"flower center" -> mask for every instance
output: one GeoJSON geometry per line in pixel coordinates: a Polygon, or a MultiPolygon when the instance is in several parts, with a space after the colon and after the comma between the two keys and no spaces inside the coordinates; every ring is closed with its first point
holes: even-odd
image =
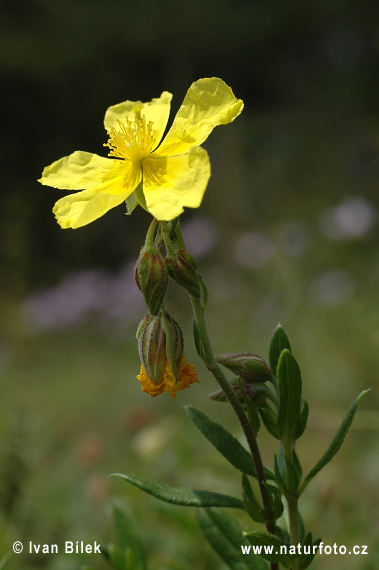
{"type": "Polygon", "coordinates": [[[136,105],[133,110],[135,117],[133,121],[128,118],[123,121],[118,120],[118,127],[110,127],[108,131],[109,139],[104,145],[110,148],[109,156],[130,160],[133,162],[138,162],[151,153],[156,139],[152,121],[147,122],[145,118],[141,116],[142,105],[136,105]]]}

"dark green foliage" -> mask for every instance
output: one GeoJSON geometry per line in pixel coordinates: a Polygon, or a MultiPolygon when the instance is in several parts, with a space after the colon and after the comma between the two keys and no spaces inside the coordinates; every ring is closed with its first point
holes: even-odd
{"type": "Polygon", "coordinates": [[[243,555],[241,546],[249,546],[249,541],[243,538],[242,530],[238,523],[232,518],[221,510],[212,508],[214,509],[199,509],[197,513],[199,524],[202,531],[210,544],[215,551],[231,570],[267,570],[268,566],[261,558],[251,553],[243,555]]]}
{"type": "Polygon", "coordinates": [[[348,432],[354,418],[355,414],[362,399],[368,392],[370,390],[366,390],[361,392],[351,405],[349,409],[329,447],[319,461],[307,475],[303,484],[302,491],[312,478],[328,463],[329,463],[336,454],[340,448],[348,432]]]}
{"type": "Polygon", "coordinates": [[[269,352],[269,358],[270,366],[272,371],[275,376],[277,375],[277,368],[279,361],[280,355],[285,348],[291,352],[291,346],[288,338],[284,330],[279,323],[273,334],[270,345],[269,352]]]}
{"type": "Polygon", "coordinates": [[[212,492],[181,487],[179,488],[160,484],[129,474],[113,474],[112,477],[119,477],[158,499],[171,504],[194,507],[211,507],[215,506],[222,507],[237,508],[244,509],[243,501],[230,496],[212,492]]]}
{"type": "MultiPolygon", "coordinates": [[[[224,427],[210,419],[205,413],[191,406],[186,406],[187,412],[193,422],[203,434],[226,459],[235,467],[244,473],[249,475],[256,476],[255,469],[251,455],[239,442],[236,438],[229,433],[224,427]]],[[[271,477],[269,470],[266,476],[271,477]]]]}

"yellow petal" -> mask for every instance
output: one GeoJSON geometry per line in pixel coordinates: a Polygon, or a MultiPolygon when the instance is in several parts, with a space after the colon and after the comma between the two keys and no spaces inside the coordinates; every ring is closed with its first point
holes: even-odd
{"type": "Polygon", "coordinates": [[[236,99],[231,88],[218,78],[199,79],[191,85],[168,133],[161,145],[156,152],[159,156],[171,156],[186,153],[190,147],[201,145],[216,126],[232,122],[241,112],[244,106],[242,100],[236,99]]]}
{"type": "Polygon", "coordinates": [[[138,109],[141,105],[141,117],[145,117],[147,124],[150,120],[153,124],[154,136],[154,144],[152,148],[154,148],[159,144],[164,132],[168,121],[170,110],[170,103],[172,98],[172,94],[164,91],[159,98],[154,98],[151,102],[145,103],[138,101],[126,101],[108,108],[105,115],[104,122],[105,129],[108,131],[111,127],[118,128],[118,121],[124,122],[126,118],[133,122],[136,116],[133,109],[138,109]]]}
{"type": "Polygon", "coordinates": [[[187,363],[183,354],[180,367],[178,378],[177,380],[169,367],[168,362],[166,362],[164,376],[160,383],[156,385],[149,376],[142,365],[140,373],[137,377],[141,385],[141,390],[150,394],[153,398],[165,391],[169,393],[172,399],[176,397],[176,392],[188,388],[193,382],[199,382],[198,377],[193,365],[187,363]]]}
{"type": "Polygon", "coordinates": [[[41,183],[55,188],[71,190],[92,189],[119,177],[125,169],[125,161],[101,157],[95,154],[81,151],[75,151],[71,155],[61,158],[45,168],[39,181],[41,183]]]}
{"type": "Polygon", "coordinates": [[[191,384],[195,382],[199,382],[197,374],[192,364],[187,363],[184,355],[183,355],[180,366],[180,369],[177,381],[175,377],[169,369],[167,364],[167,373],[164,381],[165,383],[164,390],[169,393],[171,398],[175,398],[176,392],[190,387],[191,384]]]}
{"type": "Polygon", "coordinates": [[[134,190],[141,180],[141,170],[138,164],[134,165],[130,164],[129,170],[124,168],[125,171],[122,176],[98,187],[72,194],[64,197],[56,202],[53,211],[60,226],[65,229],[70,228],[74,229],[88,224],[105,214],[108,210],[121,204],[134,190]]]}
{"type": "Polygon", "coordinates": [[[141,390],[149,394],[153,397],[157,397],[156,396],[161,394],[164,390],[164,378],[159,384],[155,384],[149,376],[142,365],[141,366],[140,374],[136,376],[141,385],[141,390]]]}
{"type": "Polygon", "coordinates": [[[182,213],[185,206],[195,208],[200,206],[210,175],[210,164],[207,152],[202,147],[193,147],[187,155],[167,158],[154,158],[154,156],[144,159],[142,164],[143,170],[143,190],[148,211],[157,219],[161,221],[170,221],[182,213]]]}

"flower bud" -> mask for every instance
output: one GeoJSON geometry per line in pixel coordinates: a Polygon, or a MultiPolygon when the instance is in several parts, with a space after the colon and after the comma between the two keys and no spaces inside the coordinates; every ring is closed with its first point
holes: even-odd
{"type": "MultiPolygon", "coordinates": [[[[242,384],[242,387],[249,399],[253,401],[257,408],[260,408],[265,405],[267,397],[271,398],[270,397],[270,390],[265,386],[267,385],[252,383],[248,383],[246,384],[242,384]]],[[[208,395],[208,398],[215,401],[224,402],[228,402],[227,398],[223,390],[220,389],[208,395]]],[[[236,379],[231,381],[230,382],[231,386],[237,397],[243,405],[244,402],[241,391],[236,379]]]]}
{"type": "Polygon", "coordinates": [[[272,372],[265,361],[260,357],[251,353],[225,353],[216,356],[216,360],[237,375],[243,380],[251,382],[263,382],[268,380],[271,376],[272,372]]]}
{"type": "Polygon", "coordinates": [[[137,331],[138,349],[141,363],[149,376],[156,385],[163,379],[167,359],[166,354],[166,336],[160,321],[160,316],[153,316],[148,313],[140,324],[137,331]]]}
{"type": "Polygon", "coordinates": [[[178,377],[181,362],[183,355],[184,345],[182,332],[177,322],[169,315],[167,311],[162,311],[161,318],[161,324],[166,336],[166,353],[168,362],[171,370],[175,377],[178,377]]]}
{"type": "Polygon", "coordinates": [[[141,251],[135,267],[135,280],[144,297],[147,307],[152,315],[157,315],[162,305],[166,293],[168,278],[168,273],[165,261],[158,248],[154,246],[149,246],[145,245],[141,251]]]}
{"type": "Polygon", "coordinates": [[[178,324],[165,310],[161,310],[157,316],[147,314],[140,324],[137,331],[138,348],[141,362],[141,371],[137,377],[140,382],[142,390],[154,397],[165,391],[169,393],[172,399],[176,396],[177,391],[187,388],[194,382],[198,382],[198,378],[194,367],[186,361],[183,351],[183,338],[181,330],[178,324]]]}
{"type": "Polygon", "coordinates": [[[189,292],[191,296],[198,298],[200,297],[200,284],[195,260],[183,249],[178,249],[174,255],[167,255],[166,259],[169,275],[176,283],[184,288],[189,292]]]}

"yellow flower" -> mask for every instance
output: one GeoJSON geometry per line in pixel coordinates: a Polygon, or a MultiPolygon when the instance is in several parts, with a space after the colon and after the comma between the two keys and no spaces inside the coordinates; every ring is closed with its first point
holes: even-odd
{"type": "Polygon", "coordinates": [[[177,391],[187,388],[194,382],[199,382],[196,371],[192,365],[187,363],[183,354],[180,364],[179,374],[177,380],[171,370],[168,362],[166,359],[163,377],[159,384],[155,384],[146,371],[143,365],[141,365],[141,372],[137,377],[141,385],[141,390],[155,397],[165,391],[170,394],[171,398],[175,398],[177,391]]]}
{"type": "Polygon", "coordinates": [[[195,208],[200,206],[210,175],[210,164],[207,152],[201,146],[216,125],[231,123],[243,110],[243,102],[235,98],[231,88],[218,78],[196,80],[190,87],[167,135],[159,146],[168,121],[172,95],[167,92],[147,103],[128,101],[109,107],[105,115],[104,123],[109,139],[105,146],[110,148],[109,159],[88,152],[78,151],[57,161],[45,168],[39,181],[43,184],[61,189],[82,191],[66,196],[56,202],[53,212],[62,228],[77,228],[85,225],[104,215],[108,210],[126,201],[130,213],[138,203],[160,221],[169,221],[180,215],[185,207],[195,208]]]}

